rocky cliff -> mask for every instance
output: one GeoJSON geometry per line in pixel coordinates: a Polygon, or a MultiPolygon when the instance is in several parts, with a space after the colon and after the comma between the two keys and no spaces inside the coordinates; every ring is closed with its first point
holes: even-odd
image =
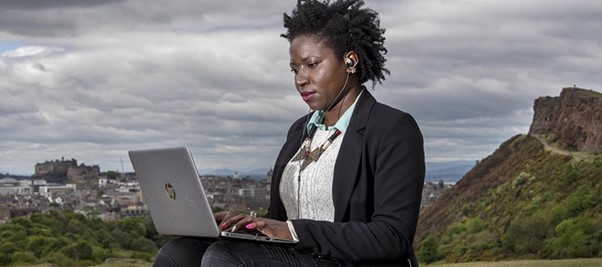
{"type": "Polygon", "coordinates": [[[574,88],[564,88],[559,97],[553,97],[547,96],[536,99],[534,105],[534,117],[528,134],[545,136],[548,142],[553,143],[563,149],[593,152],[602,152],[602,94],[595,91],[572,87],[574,88]]]}
{"type": "Polygon", "coordinates": [[[602,154],[597,152],[601,151],[602,121],[602,96],[597,92],[575,88],[564,88],[559,97],[540,97],[535,102],[535,116],[528,135],[517,135],[503,143],[489,156],[483,159],[450,189],[446,191],[429,206],[421,210],[415,240],[419,259],[427,263],[439,260],[450,262],[481,261],[494,261],[508,259],[541,258],[575,258],[602,257],[602,193],[602,154]],[[561,150],[559,146],[578,151],[561,150]],[[553,139],[554,143],[549,144],[544,141],[553,139]]]}

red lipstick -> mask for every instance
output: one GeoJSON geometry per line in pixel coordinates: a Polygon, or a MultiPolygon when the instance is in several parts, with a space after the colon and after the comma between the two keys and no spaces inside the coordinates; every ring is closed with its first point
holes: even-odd
{"type": "Polygon", "coordinates": [[[306,91],[308,92],[302,92],[300,93],[302,97],[305,102],[309,102],[314,94],[316,92],[312,92],[306,91]]]}

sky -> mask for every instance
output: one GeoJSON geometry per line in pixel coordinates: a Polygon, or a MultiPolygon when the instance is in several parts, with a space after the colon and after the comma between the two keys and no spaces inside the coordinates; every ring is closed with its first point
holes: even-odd
{"type": "MultiPolygon", "coordinates": [[[[0,3],[0,173],[32,175],[35,164],[51,160],[73,158],[86,165],[99,165],[102,171],[132,171],[127,150],[179,146],[189,146],[200,170],[225,168],[242,172],[272,167],[291,123],[309,111],[295,89],[289,66],[288,41],[278,36],[283,33],[282,14],[291,11],[297,1],[269,0],[248,1],[164,0],[55,0],[6,0],[0,3]]],[[[379,12],[388,50],[386,67],[392,72],[384,82],[369,91],[381,102],[412,114],[418,122],[424,137],[426,162],[477,161],[493,153],[501,143],[515,135],[527,133],[533,116],[533,101],[540,96],[558,96],[563,87],[575,86],[602,92],[602,0],[534,0],[512,1],[487,0],[371,0],[365,5],[379,12]]]]}

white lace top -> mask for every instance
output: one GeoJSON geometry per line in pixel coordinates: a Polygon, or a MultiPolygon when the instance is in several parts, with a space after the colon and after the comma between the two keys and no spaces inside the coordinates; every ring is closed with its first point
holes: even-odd
{"type": "MultiPolygon", "coordinates": [[[[285,168],[282,177],[279,188],[281,199],[284,205],[289,220],[300,219],[308,219],[317,220],[334,221],[334,207],[332,189],[333,181],[334,167],[341,143],[345,134],[342,132],[324,152],[317,161],[311,163],[299,174],[300,168],[303,161],[289,162],[285,168]]],[[[327,130],[322,130],[318,128],[315,133],[311,145],[311,151],[323,144],[333,133],[335,129],[327,130]]]]}

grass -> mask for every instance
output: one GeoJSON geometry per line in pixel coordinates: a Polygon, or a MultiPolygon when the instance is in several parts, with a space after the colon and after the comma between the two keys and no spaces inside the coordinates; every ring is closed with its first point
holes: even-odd
{"type": "Polygon", "coordinates": [[[602,159],[602,153],[591,153],[587,152],[580,151],[576,152],[570,152],[571,156],[573,156],[574,160],[579,161],[583,161],[591,163],[595,161],[597,159],[602,159]]]}
{"type": "MultiPolygon", "coordinates": [[[[510,261],[488,262],[453,263],[449,264],[448,263],[438,262],[428,265],[424,264],[424,263],[419,266],[428,267],[543,267],[541,266],[550,267],[598,267],[602,266],[602,258],[589,258],[587,259],[573,259],[551,260],[518,260],[510,261]]],[[[104,263],[92,267],[149,267],[153,264],[141,260],[131,259],[109,259],[104,263]]],[[[49,264],[44,264],[40,265],[35,265],[30,267],[54,267],[57,265],[49,264]]]]}
{"type": "MultiPolygon", "coordinates": [[[[152,263],[137,259],[126,259],[110,258],[112,259],[107,259],[104,263],[97,265],[91,266],[94,267],[151,267],[152,263]]],[[[26,267],[57,267],[57,265],[53,264],[40,264],[38,265],[30,265],[26,267]]],[[[23,266],[21,267],[25,267],[27,266],[23,266]]]]}
{"type": "Polygon", "coordinates": [[[153,264],[142,260],[132,259],[109,259],[102,264],[94,266],[95,267],[149,267],[153,264]]]}
{"type": "Polygon", "coordinates": [[[421,266],[436,267],[539,267],[543,266],[548,267],[598,267],[602,266],[602,258],[589,258],[587,259],[573,259],[551,260],[520,260],[510,261],[488,262],[455,263],[451,264],[445,263],[439,263],[439,262],[428,265],[422,263],[421,266]]]}

